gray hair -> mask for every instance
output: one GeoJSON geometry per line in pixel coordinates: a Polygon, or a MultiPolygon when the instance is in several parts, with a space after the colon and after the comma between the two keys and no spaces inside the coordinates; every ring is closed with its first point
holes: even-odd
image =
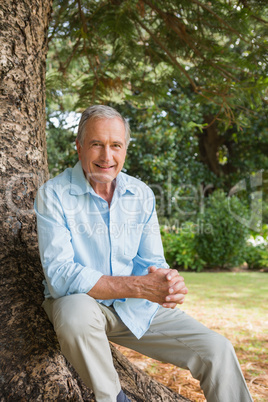
{"type": "Polygon", "coordinates": [[[125,138],[127,148],[130,141],[130,127],[128,122],[118,111],[111,107],[104,105],[93,105],[95,106],[88,107],[82,114],[79,124],[78,130],[77,139],[81,146],[83,146],[85,134],[85,126],[88,121],[95,119],[106,119],[119,118],[123,122],[125,129],[125,138]]]}

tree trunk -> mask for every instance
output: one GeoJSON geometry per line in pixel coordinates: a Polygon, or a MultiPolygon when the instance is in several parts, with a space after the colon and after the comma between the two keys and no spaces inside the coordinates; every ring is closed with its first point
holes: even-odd
{"type": "Polygon", "coordinates": [[[210,170],[217,176],[221,176],[222,172],[221,167],[218,160],[218,155],[219,146],[223,144],[224,138],[219,136],[218,134],[216,122],[210,125],[210,123],[213,119],[213,116],[205,116],[204,121],[209,125],[208,128],[204,128],[202,134],[199,134],[199,148],[201,161],[208,166],[210,170]]]}
{"type": "Polygon", "coordinates": [[[217,127],[217,122],[215,121],[211,124],[214,118],[212,115],[204,116],[204,120],[208,125],[208,127],[203,129],[203,132],[199,136],[199,145],[200,159],[204,164],[208,166],[209,170],[215,174],[216,176],[226,178],[222,182],[228,187],[229,184],[228,179],[230,174],[236,172],[236,168],[231,164],[229,159],[232,154],[232,147],[233,143],[231,138],[232,136],[232,130],[227,130],[224,135],[219,135],[219,131],[217,127]],[[226,150],[228,150],[228,157],[226,162],[224,165],[219,162],[219,151],[222,146],[225,146],[226,150]]]}
{"type": "MultiPolygon", "coordinates": [[[[0,239],[1,243],[0,258],[1,294],[0,293],[1,351],[0,364],[2,372],[0,378],[1,386],[0,401],[72,401],[94,400],[92,391],[86,388],[72,368],[61,354],[53,329],[41,307],[43,296],[42,281],[43,275],[39,260],[33,203],[37,189],[48,177],[45,137],[45,61],[47,50],[47,30],[51,12],[52,0],[7,0],[0,5],[1,88],[0,92],[1,172],[0,189],[1,193],[0,210],[1,228],[0,239]]],[[[152,380],[138,369],[133,366],[117,351],[112,347],[115,365],[120,375],[122,386],[133,401],[180,401],[187,400],[152,380]]]]}

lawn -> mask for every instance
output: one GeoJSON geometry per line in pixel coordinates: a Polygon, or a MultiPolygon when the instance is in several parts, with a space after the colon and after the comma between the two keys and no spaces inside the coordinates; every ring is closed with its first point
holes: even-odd
{"type": "MultiPolygon", "coordinates": [[[[185,303],[181,308],[210,328],[222,334],[232,341],[234,346],[250,391],[255,402],[268,402],[268,274],[260,272],[241,272],[197,273],[187,272],[183,274],[189,291],[185,303]]],[[[205,400],[198,382],[192,378],[189,372],[175,367],[171,365],[163,364],[131,351],[120,347],[119,349],[132,361],[156,379],[190,399],[197,402],[205,400]]]]}

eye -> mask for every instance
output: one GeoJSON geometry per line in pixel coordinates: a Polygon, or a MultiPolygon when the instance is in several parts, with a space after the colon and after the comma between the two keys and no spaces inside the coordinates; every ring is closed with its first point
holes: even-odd
{"type": "Polygon", "coordinates": [[[101,147],[102,144],[100,143],[92,143],[92,147],[101,147]]]}
{"type": "Polygon", "coordinates": [[[115,148],[119,148],[120,149],[122,147],[121,144],[118,144],[117,143],[113,144],[114,149],[115,148]]]}

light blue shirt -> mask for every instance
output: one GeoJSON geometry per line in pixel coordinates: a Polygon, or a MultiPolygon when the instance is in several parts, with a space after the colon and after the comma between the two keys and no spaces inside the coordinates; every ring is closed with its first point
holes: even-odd
{"type": "MultiPolygon", "coordinates": [[[[37,217],[38,237],[41,262],[44,270],[45,278],[45,297],[57,298],[77,293],[88,293],[102,275],[124,276],[137,275],[147,275],[149,266],[168,268],[164,255],[157,217],[155,209],[155,198],[150,188],[142,182],[124,173],[120,172],[116,179],[116,186],[111,204],[109,209],[108,203],[95,192],[85,177],[79,161],[74,168],[68,168],[61,174],[45,183],[39,190],[35,202],[35,210],[37,217]]],[[[148,330],[152,320],[160,305],[143,299],[130,299],[98,300],[98,302],[108,306],[113,304],[114,309],[125,324],[138,339],[148,330]]]]}

